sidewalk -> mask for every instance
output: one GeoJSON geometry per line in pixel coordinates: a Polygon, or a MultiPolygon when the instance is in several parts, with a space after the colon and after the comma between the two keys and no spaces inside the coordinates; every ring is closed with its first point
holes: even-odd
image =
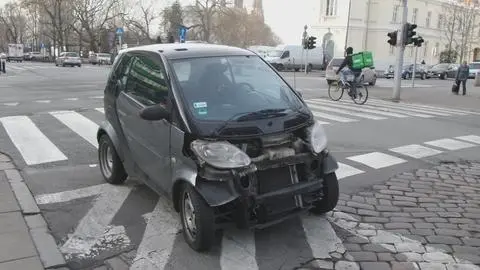
{"type": "Polygon", "coordinates": [[[54,239],[48,230],[47,225],[33,197],[19,172],[8,156],[0,153],[0,270],[40,270],[54,268],[58,269],[65,265],[65,261],[58,249],[54,239]]]}
{"type": "MultiPolygon", "coordinates": [[[[415,88],[401,87],[401,101],[406,102],[417,103],[435,106],[436,105],[466,110],[480,111],[480,87],[473,86],[473,80],[469,80],[467,83],[467,95],[465,96],[461,95],[462,90],[460,90],[460,95],[452,95],[451,88],[453,81],[446,86],[441,87],[415,88]]],[[[391,101],[393,92],[392,88],[377,88],[369,87],[369,95],[372,97],[379,98],[391,101]]]]}

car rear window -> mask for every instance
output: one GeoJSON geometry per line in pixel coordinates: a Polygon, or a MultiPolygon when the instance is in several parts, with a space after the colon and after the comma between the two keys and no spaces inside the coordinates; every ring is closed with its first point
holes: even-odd
{"type": "Polygon", "coordinates": [[[69,57],[78,57],[78,54],[73,52],[69,53],[66,53],[66,56],[69,57]]]}
{"type": "Polygon", "coordinates": [[[344,59],[342,58],[334,58],[329,65],[332,66],[333,66],[337,67],[341,65],[344,59]]]}

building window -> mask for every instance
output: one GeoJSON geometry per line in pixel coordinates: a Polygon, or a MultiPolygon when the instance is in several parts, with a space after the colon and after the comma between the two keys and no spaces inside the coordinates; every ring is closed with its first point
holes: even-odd
{"type": "Polygon", "coordinates": [[[397,22],[397,18],[399,9],[399,5],[395,5],[393,11],[392,18],[392,22],[395,23],[397,22]]]}
{"type": "Polygon", "coordinates": [[[440,29],[443,27],[444,21],[444,15],[442,14],[441,13],[438,17],[437,28],[440,29]]]}
{"type": "Polygon", "coordinates": [[[414,47],[409,47],[409,56],[412,57],[413,57],[414,49],[414,47]]]}
{"type": "Polygon", "coordinates": [[[430,10],[427,14],[426,23],[426,28],[429,28],[430,26],[431,19],[432,13],[430,10]]]}
{"type": "Polygon", "coordinates": [[[432,51],[432,55],[436,57],[437,56],[438,56],[440,44],[437,42],[435,45],[435,47],[432,51]]]}
{"type": "Polygon", "coordinates": [[[325,15],[328,16],[336,16],[337,10],[337,0],[326,0],[326,4],[325,15]]]}
{"type": "Polygon", "coordinates": [[[413,10],[412,17],[412,23],[416,24],[417,20],[418,8],[414,8],[413,10]]]}

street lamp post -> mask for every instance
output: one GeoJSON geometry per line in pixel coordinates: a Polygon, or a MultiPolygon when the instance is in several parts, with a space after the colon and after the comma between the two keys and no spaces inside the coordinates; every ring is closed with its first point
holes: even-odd
{"type": "Polygon", "coordinates": [[[345,40],[344,51],[345,51],[347,47],[349,31],[350,23],[351,8],[352,0],[349,0],[349,5],[348,9],[347,22],[346,29],[345,40]]]}

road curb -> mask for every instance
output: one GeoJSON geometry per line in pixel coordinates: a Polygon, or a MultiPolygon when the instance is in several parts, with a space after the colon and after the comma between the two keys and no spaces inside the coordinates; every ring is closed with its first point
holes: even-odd
{"type": "Polygon", "coordinates": [[[41,213],[39,208],[32,194],[20,173],[16,168],[11,158],[7,154],[0,152],[0,170],[4,171],[13,192],[20,206],[24,220],[28,227],[30,236],[34,244],[40,259],[45,269],[57,268],[66,265],[66,261],[57,246],[54,238],[49,231],[47,224],[41,213]]]}

